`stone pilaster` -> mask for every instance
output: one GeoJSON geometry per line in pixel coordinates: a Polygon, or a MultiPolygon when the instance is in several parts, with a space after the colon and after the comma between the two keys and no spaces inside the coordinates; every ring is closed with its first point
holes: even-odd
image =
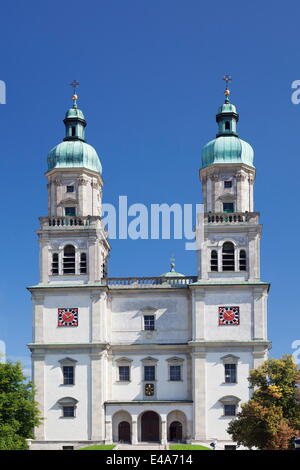
{"type": "Polygon", "coordinates": [[[40,241],[40,278],[42,283],[44,283],[48,282],[49,276],[49,243],[47,239],[45,238],[41,238],[40,241]]]}
{"type": "Polygon", "coordinates": [[[104,440],[105,431],[104,426],[105,420],[103,393],[104,384],[105,382],[103,370],[103,353],[99,353],[90,354],[91,366],[91,414],[90,418],[91,422],[91,440],[96,441],[100,441],[104,440]]]}
{"type": "Polygon", "coordinates": [[[44,305],[44,295],[40,295],[36,294],[33,297],[33,302],[34,300],[33,307],[33,341],[36,343],[43,343],[44,341],[44,327],[43,323],[44,305]]]}
{"type": "Polygon", "coordinates": [[[198,289],[193,291],[192,300],[193,303],[192,308],[192,336],[193,340],[204,339],[205,335],[204,326],[204,306],[205,304],[204,299],[205,293],[204,289],[198,289]]]}
{"type": "Polygon", "coordinates": [[[267,350],[263,347],[256,347],[253,352],[252,354],[253,358],[253,369],[255,369],[262,365],[267,358],[267,350]]]}
{"type": "MultiPolygon", "coordinates": [[[[32,353],[32,379],[34,383],[36,390],[35,400],[36,400],[38,404],[38,408],[40,412],[40,415],[43,419],[45,411],[45,402],[44,404],[45,396],[44,369],[44,363],[45,355],[41,353],[32,353]]],[[[35,428],[34,433],[35,435],[35,439],[40,440],[45,440],[45,427],[44,420],[42,420],[39,426],[35,428]]]]}
{"type": "Polygon", "coordinates": [[[98,293],[94,293],[96,294],[91,294],[91,329],[90,327],[91,341],[94,342],[99,342],[103,341],[103,331],[101,331],[101,295],[98,293]]]}
{"type": "Polygon", "coordinates": [[[197,351],[192,353],[193,369],[193,406],[194,424],[193,441],[202,441],[206,439],[206,372],[205,364],[206,362],[206,353],[203,351],[197,351]]]}
{"type": "Polygon", "coordinates": [[[265,308],[266,294],[262,288],[254,288],[253,291],[253,325],[254,323],[253,339],[258,340],[265,339],[265,308]]]}
{"type": "Polygon", "coordinates": [[[113,443],[112,430],[112,424],[111,417],[107,417],[109,418],[105,419],[105,444],[107,444],[108,445],[113,443]]]}
{"type": "Polygon", "coordinates": [[[96,247],[97,239],[94,237],[89,240],[88,256],[89,262],[89,270],[88,268],[89,274],[89,282],[95,282],[96,278],[96,262],[97,264],[96,247]]]}

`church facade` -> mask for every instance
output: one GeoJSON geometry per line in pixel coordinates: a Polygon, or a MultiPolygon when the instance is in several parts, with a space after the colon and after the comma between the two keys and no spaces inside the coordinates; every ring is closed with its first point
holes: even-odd
{"type": "Polygon", "coordinates": [[[250,370],[257,367],[266,359],[269,346],[267,335],[267,300],[269,284],[260,280],[260,247],[261,229],[258,212],[254,212],[253,191],[255,176],[252,147],[237,136],[238,115],[235,106],[229,102],[229,91],[226,87],[225,99],[216,116],[218,127],[217,137],[203,148],[200,175],[203,194],[204,213],[198,227],[198,272],[196,276],[185,276],[176,272],[173,263],[169,273],[151,278],[108,278],[107,263],[110,245],[100,217],[103,184],[101,163],[94,148],[85,142],[85,118],[77,103],[77,96],[73,95],[73,106],[65,115],[66,138],[48,154],[48,215],[40,218],[38,234],[40,250],[40,282],[30,288],[33,305],[33,339],[29,346],[32,356],[32,371],[43,422],[35,431],[35,438],[30,444],[31,449],[67,449],[99,443],[128,442],[135,444],[142,442],[180,442],[209,444],[215,440],[217,450],[235,445],[226,431],[228,424],[251,395],[247,378],[250,370]]]}

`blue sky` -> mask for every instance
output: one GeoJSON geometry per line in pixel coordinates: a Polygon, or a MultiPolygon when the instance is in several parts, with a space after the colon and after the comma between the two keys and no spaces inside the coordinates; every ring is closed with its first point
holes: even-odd
{"type": "MultiPolygon", "coordinates": [[[[262,254],[262,279],[272,283],[269,304],[269,338],[273,341],[272,357],[292,352],[291,342],[299,338],[299,252],[297,248],[300,228],[299,203],[299,153],[300,106],[291,103],[291,83],[300,78],[299,21],[299,2],[204,2],[193,0],[159,0],[53,1],[11,1],[1,5],[0,51],[0,77],[7,85],[7,105],[0,105],[1,211],[1,311],[0,338],[6,342],[8,357],[29,358],[26,345],[31,339],[31,302],[26,287],[38,282],[38,246],[35,231],[38,227],[38,217],[47,213],[47,201],[45,172],[47,152],[64,137],[63,116],[70,103],[71,90],[69,83],[75,78],[80,81],[79,102],[89,123],[86,131],[87,141],[96,148],[103,164],[104,202],[116,203],[119,195],[127,195],[129,203],[201,203],[201,189],[198,177],[201,149],[216,133],[215,113],[223,100],[223,74],[230,73],[233,77],[231,99],[240,112],[239,135],[254,147],[257,172],[255,191],[255,209],[260,212],[263,225],[262,254]]],[[[185,250],[183,240],[116,240],[112,242],[109,276],[156,275],[168,270],[170,254],[176,256],[176,269],[187,274],[196,274],[196,254],[185,250]]]]}

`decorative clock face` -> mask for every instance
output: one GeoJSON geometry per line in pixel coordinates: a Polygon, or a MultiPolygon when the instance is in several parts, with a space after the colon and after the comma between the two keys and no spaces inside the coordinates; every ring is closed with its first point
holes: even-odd
{"type": "Polygon", "coordinates": [[[219,325],[239,325],[240,323],[239,307],[233,307],[221,306],[223,307],[219,307],[218,312],[219,310],[219,325]]]}
{"type": "Polygon", "coordinates": [[[71,327],[72,326],[78,326],[78,308],[59,308],[58,311],[58,326],[60,327],[67,326],[71,327]]]}

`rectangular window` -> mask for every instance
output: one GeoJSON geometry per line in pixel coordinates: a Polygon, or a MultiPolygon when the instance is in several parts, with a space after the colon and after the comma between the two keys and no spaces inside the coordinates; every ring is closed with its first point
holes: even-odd
{"type": "Polygon", "coordinates": [[[224,448],[224,450],[236,450],[236,446],[234,445],[225,445],[224,448]]]}
{"type": "Polygon", "coordinates": [[[74,446],[62,446],[62,450],[74,450],[74,446]]]}
{"type": "Polygon", "coordinates": [[[155,328],[155,316],[153,315],[147,315],[145,316],[144,317],[144,330],[154,330],[155,328]]]}
{"type": "Polygon", "coordinates": [[[228,383],[236,383],[237,379],[236,369],[236,364],[225,364],[225,382],[228,383]]]}
{"type": "Polygon", "coordinates": [[[179,365],[171,365],[170,368],[170,381],[181,381],[181,366],[179,365]]]}
{"type": "Polygon", "coordinates": [[[63,406],[63,417],[75,417],[75,407],[73,406],[63,406]]]}
{"type": "Polygon", "coordinates": [[[144,380],[147,381],[154,381],[155,379],[155,366],[144,366],[144,380]]]}
{"type": "Polygon", "coordinates": [[[74,207],[65,207],[65,216],[76,216],[76,208],[74,207]]]}
{"type": "Polygon", "coordinates": [[[66,385],[74,385],[74,366],[63,366],[63,384],[66,385]]]}
{"type": "Polygon", "coordinates": [[[234,204],[232,203],[223,203],[223,212],[228,213],[233,213],[234,211],[234,204]]]}
{"type": "Polygon", "coordinates": [[[232,186],[232,181],[224,181],[224,188],[231,188],[232,186]]]}
{"type": "Polygon", "coordinates": [[[235,416],[236,414],[236,405],[234,404],[225,404],[224,407],[224,416],[235,416]]]}
{"type": "Polygon", "coordinates": [[[74,192],[74,186],[70,185],[69,184],[66,188],[66,191],[69,193],[74,192]]]}
{"type": "Polygon", "coordinates": [[[129,366],[119,366],[119,381],[130,381],[130,377],[129,366]]]}

